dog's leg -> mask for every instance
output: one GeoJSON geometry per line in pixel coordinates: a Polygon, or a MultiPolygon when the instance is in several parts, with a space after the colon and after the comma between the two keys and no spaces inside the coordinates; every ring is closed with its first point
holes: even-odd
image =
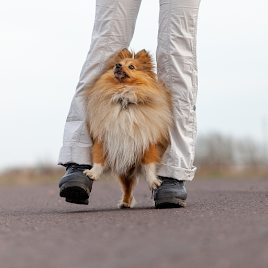
{"type": "Polygon", "coordinates": [[[93,165],[92,169],[85,169],[83,173],[91,179],[96,180],[98,180],[101,174],[103,173],[105,164],[105,157],[103,153],[103,145],[96,140],[93,146],[92,156],[93,158],[93,165]]]}
{"type": "Polygon", "coordinates": [[[156,146],[151,146],[151,144],[149,148],[144,154],[144,156],[142,160],[142,169],[150,190],[154,190],[159,186],[162,184],[161,180],[157,179],[156,172],[156,162],[157,164],[160,160],[160,158],[158,150],[156,146]]]}
{"type": "Polygon", "coordinates": [[[121,187],[123,191],[123,194],[122,199],[119,204],[118,203],[119,208],[133,208],[136,202],[133,196],[133,190],[137,182],[137,178],[133,177],[129,177],[121,175],[120,177],[119,175],[119,180],[121,184],[121,187]]]}

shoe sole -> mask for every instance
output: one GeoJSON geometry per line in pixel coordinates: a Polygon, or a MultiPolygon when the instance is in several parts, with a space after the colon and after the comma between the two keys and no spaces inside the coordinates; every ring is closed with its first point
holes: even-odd
{"type": "Polygon", "coordinates": [[[168,198],[164,198],[155,200],[155,208],[157,209],[170,208],[174,208],[185,207],[186,205],[186,200],[179,199],[174,197],[166,197],[168,198]]]}
{"type": "Polygon", "coordinates": [[[78,204],[81,204],[88,205],[88,200],[90,192],[89,188],[83,183],[77,182],[78,181],[74,182],[67,182],[63,184],[60,188],[60,196],[66,198],[66,202],[78,204]]]}

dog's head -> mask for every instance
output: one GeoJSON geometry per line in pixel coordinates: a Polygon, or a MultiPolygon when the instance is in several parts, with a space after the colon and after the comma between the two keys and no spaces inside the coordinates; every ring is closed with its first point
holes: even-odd
{"type": "Polygon", "coordinates": [[[114,55],[109,64],[113,66],[113,70],[114,76],[119,82],[123,82],[139,80],[143,77],[148,76],[155,79],[154,66],[152,57],[146,50],[142,50],[135,54],[126,49],[124,49],[114,55]]]}

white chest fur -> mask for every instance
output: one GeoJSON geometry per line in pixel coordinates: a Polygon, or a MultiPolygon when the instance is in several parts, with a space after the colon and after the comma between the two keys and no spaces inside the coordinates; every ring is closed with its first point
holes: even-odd
{"type": "Polygon", "coordinates": [[[106,123],[107,129],[103,137],[103,141],[105,152],[107,156],[107,164],[120,174],[124,173],[133,165],[136,160],[141,158],[145,150],[149,148],[149,143],[155,143],[155,137],[151,134],[150,126],[145,124],[144,116],[138,106],[139,105],[135,106],[128,104],[126,108],[125,108],[118,103],[114,107],[109,115],[107,115],[107,119],[106,123]]]}
{"type": "Polygon", "coordinates": [[[153,105],[149,104],[143,99],[139,99],[135,87],[126,87],[121,90],[116,91],[109,95],[108,94],[96,95],[89,100],[87,117],[89,122],[91,135],[103,143],[106,156],[106,164],[115,171],[120,174],[124,174],[134,164],[137,159],[141,159],[144,151],[148,149],[150,144],[156,144],[164,130],[165,132],[168,125],[165,118],[165,109],[156,109],[161,103],[153,105]]]}

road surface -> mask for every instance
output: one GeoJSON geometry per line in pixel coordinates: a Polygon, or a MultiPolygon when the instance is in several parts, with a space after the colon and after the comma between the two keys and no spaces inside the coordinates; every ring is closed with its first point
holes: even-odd
{"type": "Polygon", "coordinates": [[[199,180],[187,183],[188,198],[186,208],[158,210],[154,209],[150,192],[144,182],[140,183],[135,190],[135,197],[138,203],[134,209],[118,209],[117,204],[121,194],[118,183],[110,182],[100,182],[94,183],[89,206],[66,203],[63,198],[58,197],[58,185],[0,186],[0,268],[84,268],[88,267],[97,268],[145,268],[149,267],[160,268],[170,267],[197,268],[209,267],[218,268],[254,268],[268,268],[268,180],[241,181],[221,180],[209,180],[203,181],[199,180]]]}

